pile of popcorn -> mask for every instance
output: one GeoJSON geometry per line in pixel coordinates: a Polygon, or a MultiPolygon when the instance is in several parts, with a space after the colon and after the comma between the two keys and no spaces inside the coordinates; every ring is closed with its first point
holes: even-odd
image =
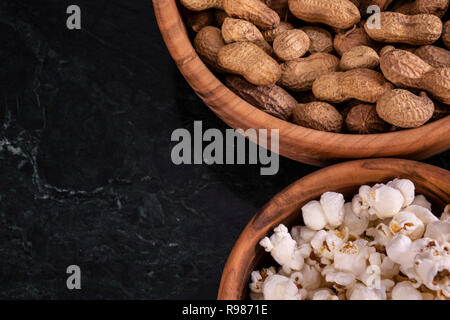
{"type": "Polygon", "coordinates": [[[318,201],[311,201],[301,208],[305,226],[295,226],[290,231],[282,224],[274,229],[274,234],[261,240],[260,244],[274,259],[281,266],[251,272],[250,297],[255,300],[302,300],[306,299],[317,300],[421,300],[450,299],[450,206],[448,204],[439,218],[431,212],[431,205],[423,195],[415,195],[414,183],[406,179],[396,179],[386,184],[377,184],[372,187],[363,184],[351,202],[346,203],[342,194],[331,192],[324,193],[318,201]]]}

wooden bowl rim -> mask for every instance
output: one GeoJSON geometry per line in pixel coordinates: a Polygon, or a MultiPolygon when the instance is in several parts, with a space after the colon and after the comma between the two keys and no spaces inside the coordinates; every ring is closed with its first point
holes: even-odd
{"type": "Polygon", "coordinates": [[[315,165],[321,165],[343,159],[358,158],[391,157],[407,157],[412,154],[414,159],[422,159],[446,150],[450,147],[450,116],[438,120],[417,128],[385,133],[367,135],[323,132],[303,127],[274,117],[260,110],[239,97],[222,83],[201,60],[195,51],[189,38],[175,0],[152,0],[158,24],[165,42],[179,69],[187,81],[203,101],[225,122],[232,127],[235,122],[242,123],[241,129],[279,129],[280,145],[280,154],[292,159],[315,165]],[[325,162],[317,159],[318,154],[330,162],[325,162]]]}
{"type": "Polygon", "coordinates": [[[424,183],[432,180],[442,181],[442,184],[436,184],[447,197],[442,201],[450,203],[450,171],[431,165],[409,160],[386,158],[366,159],[345,162],[320,169],[299,179],[278,193],[255,214],[240,235],[232,249],[223,271],[218,294],[218,300],[234,300],[242,298],[242,292],[238,293],[237,288],[244,280],[246,284],[249,277],[244,267],[250,265],[253,259],[248,252],[254,252],[258,245],[259,241],[283,221],[300,210],[300,205],[306,201],[315,200],[312,198],[306,199],[304,194],[309,190],[314,189],[314,182],[318,179],[332,176],[338,180],[344,176],[352,173],[355,168],[359,169],[357,177],[366,177],[367,179],[381,171],[390,170],[385,172],[383,180],[393,176],[406,175],[410,176],[413,172],[417,174],[416,180],[420,177],[424,183]],[[302,195],[297,203],[291,201],[295,195],[302,195]],[[275,214],[277,219],[272,219],[275,214]]]}

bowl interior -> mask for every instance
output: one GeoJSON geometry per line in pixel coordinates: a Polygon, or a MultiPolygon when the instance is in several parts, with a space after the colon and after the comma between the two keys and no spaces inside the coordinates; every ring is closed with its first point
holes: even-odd
{"type": "Polygon", "coordinates": [[[267,253],[260,246],[258,242],[265,236],[271,234],[273,229],[281,223],[289,227],[302,224],[301,212],[300,208],[309,201],[319,198],[325,191],[334,191],[344,194],[346,201],[351,201],[352,196],[358,192],[359,186],[364,184],[371,185],[382,182],[387,182],[395,178],[407,178],[413,181],[416,187],[416,194],[424,194],[432,204],[433,213],[440,214],[446,204],[450,203],[450,172],[446,170],[424,164],[405,160],[379,159],[375,160],[363,160],[344,163],[320,170],[299,180],[278,194],[254,216],[241,235],[236,243],[225,267],[219,292],[219,299],[248,299],[248,285],[251,272],[266,267],[277,265],[267,253]]]}

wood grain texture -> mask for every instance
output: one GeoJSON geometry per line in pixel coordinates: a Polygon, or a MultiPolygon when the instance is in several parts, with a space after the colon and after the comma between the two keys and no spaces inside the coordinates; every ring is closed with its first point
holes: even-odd
{"type": "Polygon", "coordinates": [[[262,267],[264,257],[268,256],[257,243],[281,223],[289,226],[301,224],[301,217],[300,208],[310,200],[318,199],[322,193],[329,191],[342,192],[345,196],[347,201],[351,201],[351,196],[356,193],[360,185],[366,184],[371,185],[380,182],[387,182],[395,178],[407,178],[413,181],[416,187],[416,194],[424,194],[433,206],[433,212],[441,213],[445,204],[450,203],[450,171],[414,161],[398,159],[365,159],[338,164],[315,172],[297,181],[279,193],[252,218],[238,239],[229,257],[223,273],[218,295],[218,299],[231,300],[247,298],[248,294],[247,290],[251,272],[262,267]]]}
{"type": "Polygon", "coordinates": [[[193,48],[176,4],[175,0],[153,0],[154,8],[160,29],[166,44],[175,62],[187,81],[206,105],[231,127],[245,129],[270,129],[279,129],[280,143],[279,149],[280,154],[294,160],[314,165],[323,166],[347,159],[381,157],[395,157],[413,159],[424,159],[444,151],[450,148],[450,116],[418,128],[389,133],[365,135],[328,133],[302,127],[276,118],[256,108],[239,97],[220,82],[201,60],[193,48]]]}

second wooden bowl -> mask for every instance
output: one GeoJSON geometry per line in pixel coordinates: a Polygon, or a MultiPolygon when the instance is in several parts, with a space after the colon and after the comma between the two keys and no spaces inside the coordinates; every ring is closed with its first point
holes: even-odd
{"type": "Polygon", "coordinates": [[[407,178],[414,182],[416,189],[416,194],[424,194],[433,206],[433,213],[441,213],[445,205],[450,203],[450,172],[433,166],[408,160],[392,159],[371,159],[348,162],[332,166],[315,172],[297,181],[279,193],[252,218],[242,233],[231,252],[223,272],[218,298],[228,300],[246,299],[251,272],[265,266],[261,264],[268,255],[259,245],[259,241],[271,232],[277,226],[282,223],[288,226],[301,225],[301,215],[300,208],[309,201],[319,198],[321,194],[327,191],[336,191],[344,194],[348,202],[351,196],[356,193],[359,187],[364,184],[371,185],[380,182],[386,182],[395,178],[407,178]]]}
{"type": "Polygon", "coordinates": [[[314,165],[323,166],[347,159],[382,157],[394,157],[420,160],[442,152],[450,148],[450,116],[415,129],[405,130],[389,133],[366,135],[336,134],[308,129],[276,118],[260,110],[246,102],[231,91],[207,68],[196,53],[191,43],[175,0],[153,0],[154,9],[159,26],[166,44],[179,69],[188,82],[205,104],[225,122],[233,128],[246,130],[250,128],[257,129],[279,129],[279,154],[294,160],[314,165]]]}

